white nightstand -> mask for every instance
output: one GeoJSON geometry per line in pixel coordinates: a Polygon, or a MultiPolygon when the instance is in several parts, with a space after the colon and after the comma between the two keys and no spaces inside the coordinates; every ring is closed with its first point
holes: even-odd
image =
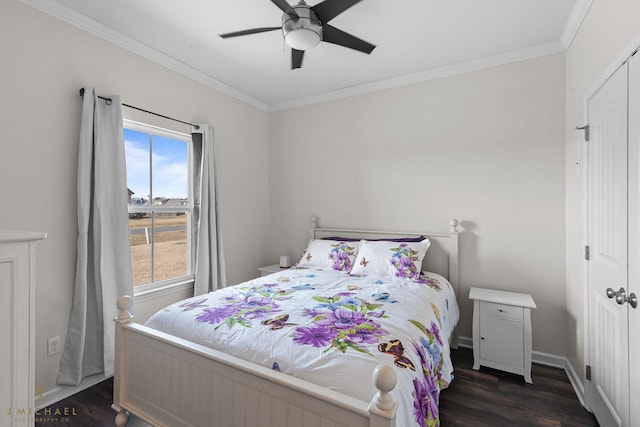
{"type": "Polygon", "coordinates": [[[469,297],[474,301],[473,324],[473,346],[474,362],[473,369],[478,370],[480,365],[522,375],[527,383],[532,383],[531,374],[532,346],[532,334],[530,310],[537,307],[530,294],[526,294],[471,287],[469,297]]]}
{"type": "Polygon", "coordinates": [[[286,268],[281,268],[279,264],[273,264],[271,265],[262,267],[258,269],[260,271],[261,275],[261,276],[265,276],[271,274],[282,271],[288,269],[286,268]]]}

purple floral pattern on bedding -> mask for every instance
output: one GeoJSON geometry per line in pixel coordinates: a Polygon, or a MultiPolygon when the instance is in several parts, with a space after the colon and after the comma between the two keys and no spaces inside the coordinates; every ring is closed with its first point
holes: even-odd
{"type": "Polygon", "coordinates": [[[440,283],[437,279],[431,277],[421,276],[413,280],[417,283],[424,284],[438,291],[442,290],[440,283]]]}
{"type": "Polygon", "coordinates": [[[393,253],[390,262],[396,271],[394,276],[416,279],[420,276],[420,272],[415,262],[419,260],[419,252],[414,250],[406,243],[402,243],[397,247],[390,249],[393,253]]]}
{"type": "Polygon", "coordinates": [[[249,288],[240,288],[239,292],[225,298],[225,305],[217,307],[212,307],[204,308],[196,318],[198,322],[217,325],[215,330],[226,324],[228,328],[238,325],[246,327],[251,327],[251,320],[261,320],[266,318],[281,311],[277,302],[289,299],[293,290],[284,290],[279,288],[277,284],[265,284],[261,286],[256,286],[249,288]]]}
{"type": "Polygon", "coordinates": [[[333,270],[350,272],[352,265],[352,260],[355,255],[355,248],[347,243],[345,242],[341,242],[331,245],[332,249],[329,254],[329,258],[333,261],[332,268],[333,270]]]}
{"type": "Polygon", "coordinates": [[[441,349],[443,344],[439,329],[435,322],[431,322],[429,329],[419,322],[414,320],[408,321],[420,329],[424,336],[420,337],[420,343],[413,342],[414,349],[420,360],[420,375],[413,379],[414,418],[420,427],[435,427],[440,426],[438,406],[440,391],[448,386],[449,382],[441,377],[441,372],[444,360],[441,349]]]}
{"type": "Polygon", "coordinates": [[[383,304],[372,304],[360,298],[354,298],[352,292],[342,292],[330,297],[316,296],[312,298],[320,304],[312,309],[305,309],[305,315],[312,318],[313,326],[297,327],[292,336],[295,343],[302,345],[309,345],[320,348],[326,347],[325,352],[335,348],[344,353],[349,349],[364,353],[371,354],[367,347],[371,345],[377,345],[381,337],[387,335],[387,331],[375,320],[385,316],[384,311],[377,311],[383,304]]]}

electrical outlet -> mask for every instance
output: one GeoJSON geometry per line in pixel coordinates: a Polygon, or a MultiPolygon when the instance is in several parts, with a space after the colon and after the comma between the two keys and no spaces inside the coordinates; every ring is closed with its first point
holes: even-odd
{"type": "Polygon", "coordinates": [[[61,343],[60,338],[61,337],[58,336],[50,338],[47,341],[47,356],[52,356],[57,354],[61,352],[61,347],[60,349],[61,343]]]}

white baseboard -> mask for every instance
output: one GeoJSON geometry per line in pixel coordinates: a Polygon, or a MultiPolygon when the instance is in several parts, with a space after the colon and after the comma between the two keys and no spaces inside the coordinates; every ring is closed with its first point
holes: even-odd
{"type": "MultiPolygon", "coordinates": [[[[576,395],[582,406],[585,406],[584,395],[584,386],[568,358],[560,356],[536,351],[532,351],[532,362],[539,364],[562,369],[564,370],[573,388],[576,395]]],[[[473,340],[469,337],[459,337],[458,342],[460,347],[473,348],[473,340]]]]}
{"type": "Polygon", "coordinates": [[[566,364],[565,371],[578,398],[582,406],[591,412],[585,403],[585,392],[584,385],[574,368],[570,361],[566,358],[566,364]]]}
{"type": "Polygon", "coordinates": [[[459,336],[458,339],[458,343],[460,347],[471,348],[472,350],[473,346],[473,342],[472,338],[459,336]]]}

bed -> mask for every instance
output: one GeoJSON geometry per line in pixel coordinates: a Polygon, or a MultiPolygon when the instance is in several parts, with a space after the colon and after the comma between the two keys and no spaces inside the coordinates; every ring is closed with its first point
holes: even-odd
{"type": "Polygon", "coordinates": [[[132,299],[124,295],[117,303],[121,313],[116,321],[116,357],[113,409],[117,412],[116,425],[125,426],[130,413],[155,426],[361,426],[377,427],[438,425],[438,396],[454,377],[448,350],[457,345],[455,327],[458,320],[458,220],[450,220],[450,231],[434,233],[415,233],[321,228],[313,217],[309,245],[296,267],[172,304],[151,317],[145,325],[135,324],[130,311],[132,299]]]}

